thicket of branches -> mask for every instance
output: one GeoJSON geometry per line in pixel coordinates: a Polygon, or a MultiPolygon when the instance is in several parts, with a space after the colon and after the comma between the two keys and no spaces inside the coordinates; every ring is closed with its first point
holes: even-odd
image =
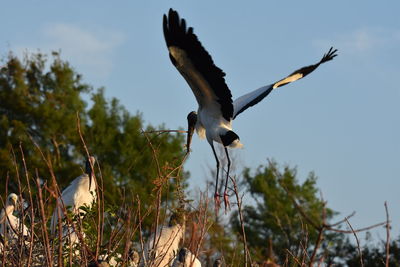
{"type": "MultiPolygon", "coordinates": [[[[0,71],[0,176],[16,175],[10,155],[11,149],[23,144],[27,164],[33,170],[37,170],[41,179],[49,181],[50,175],[48,167],[35,147],[35,143],[41,148],[54,173],[61,188],[66,186],[74,178],[81,174],[82,161],[86,155],[77,131],[77,114],[79,114],[81,130],[90,144],[90,151],[101,165],[103,175],[108,178],[104,180],[106,188],[105,196],[108,203],[115,203],[122,190],[130,198],[136,194],[147,203],[152,191],[152,182],[158,175],[151,150],[147,149],[148,138],[141,132],[157,129],[151,125],[145,126],[140,114],[133,116],[120,105],[117,99],[105,100],[104,89],[95,90],[90,86],[82,82],[82,77],[65,61],[61,60],[58,54],[54,52],[49,63],[47,56],[40,54],[29,55],[22,61],[10,54],[0,71]],[[90,105],[84,100],[84,96],[91,99],[90,105]]],[[[172,135],[151,135],[151,140],[159,152],[157,156],[159,160],[174,165],[184,154],[182,147],[183,137],[180,133],[172,135]]],[[[174,192],[175,183],[173,179],[167,191],[174,192]]],[[[5,183],[0,183],[0,192],[4,193],[5,183]]],[[[16,186],[13,182],[8,189],[16,191],[16,186]]]]}
{"type": "Polygon", "coordinates": [[[187,155],[184,146],[184,134],[159,131],[162,127],[145,126],[139,114],[132,116],[115,99],[107,100],[104,96],[104,89],[93,90],[69,64],[55,52],[50,59],[40,54],[28,55],[23,61],[11,54],[3,61],[0,73],[0,150],[0,206],[4,206],[7,195],[13,191],[25,200],[26,205],[19,208],[16,213],[30,229],[31,235],[27,240],[21,236],[14,242],[8,242],[2,237],[0,241],[7,247],[0,256],[3,266],[40,266],[85,265],[98,260],[100,256],[109,259],[116,256],[119,266],[129,266],[133,250],[140,254],[147,239],[161,225],[166,224],[171,213],[178,210],[186,215],[186,233],[181,245],[190,249],[202,262],[204,266],[211,266],[216,258],[221,258],[226,266],[277,266],[316,266],[320,264],[328,266],[399,266],[400,254],[400,240],[391,240],[389,215],[380,223],[371,227],[386,226],[388,235],[380,246],[358,243],[359,232],[371,229],[353,229],[349,221],[351,215],[335,222],[336,214],[320,196],[316,183],[316,177],[312,172],[301,184],[297,177],[296,169],[288,166],[281,167],[272,160],[255,170],[245,169],[242,175],[231,177],[232,212],[227,214],[222,211],[216,212],[207,192],[190,195],[185,191],[189,175],[183,168],[187,155]],[[80,241],[75,251],[59,241],[60,237],[49,236],[49,222],[56,199],[69,182],[82,173],[82,161],[89,153],[98,159],[95,169],[98,186],[98,199],[93,208],[88,210],[84,219],[70,217],[76,228],[80,241]],[[253,198],[249,203],[242,203],[244,193],[253,198]],[[83,100],[84,95],[92,100],[90,105],[83,100]]]}

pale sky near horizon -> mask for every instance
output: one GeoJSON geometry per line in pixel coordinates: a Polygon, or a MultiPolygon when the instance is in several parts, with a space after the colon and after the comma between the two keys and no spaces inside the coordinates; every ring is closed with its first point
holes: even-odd
{"type": "MultiPolygon", "coordinates": [[[[141,112],[145,121],[153,125],[164,124],[168,130],[186,126],[186,115],[198,106],[187,84],[170,62],[162,33],[162,16],[172,6],[195,32],[218,66],[226,72],[226,80],[235,98],[249,91],[278,80],[300,67],[316,63],[331,46],[338,49],[338,56],[302,80],[272,92],[264,101],[238,116],[233,125],[245,148],[234,152],[239,159],[238,173],[245,165],[254,169],[271,157],[279,163],[298,167],[298,178],[302,182],[311,170],[319,177],[318,185],[329,207],[341,213],[339,219],[355,210],[357,214],[350,221],[355,229],[385,221],[384,201],[388,201],[394,237],[400,234],[400,176],[400,88],[396,79],[400,76],[400,21],[398,15],[400,2],[344,1],[328,2],[313,0],[292,2],[286,5],[283,1],[256,1],[244,4],[240,1],[117,1],[8,1],[2,4],[0,20],[0,50],[3,57],[10,49],[20,55],[24,51],[43,51],[61,50],[62,58],[70,62],[78,72],[83,74],[85,81],[96,88],[104,85],[107,98],[115,97],[132,113],[141,112]]],[[[203,189],[209,166],[216,166],[209,145],[195,136],[191,156],[186,165],[191,174],[191,190],[203,189]]],[[[372,231],[375,238],[385,238],[382,229],[372,231]]]]}

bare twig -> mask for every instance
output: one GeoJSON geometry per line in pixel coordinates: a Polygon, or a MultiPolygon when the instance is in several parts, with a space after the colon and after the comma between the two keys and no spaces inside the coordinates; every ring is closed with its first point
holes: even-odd
{"type": "MultiPolygon", "coordinates": [[[[30,242],[27,267],[31,266],[32,260],[33,245],[34,235],[34,220],[35,216],[34,215],[33,202],[31,189],[30,185],[28,172],[27,168],[24,154],[21,143],[20,143],[19,147],[21,152],[22,160],[24,168],[27,185],[27,189],[29,194],[30,208],[31,225],[30,232],[30,242]]],[[[22,224],[24,224],[23,221],[22,219],[22,224]]]]}
{"type": "Polygon", "coordinates": [[[212,225],[211,223],[208,223],[208,209],[209,201],[205,193],[200,195],[200,200],[198,208],[198,214],[199,212],[198,219],[199,223],[200,221],[200,236],[197,241],[195,250],[194,257],[191,262],[191,266],[193,266],[195,260],[198,256],[200,252],[200,249],[206,234],[212,225]]]}
{"type": "MultiPolygon", "coordinates": [[[[23,239],[24,239],[22,230],[24,222],[25,214],[24,215],[24,210],[21,205],[20,207],[21,211],[21,218],[23,218],[19,221],[19,225],[16,226],[16,230],[11,227],[11,230],[15,233],[18,238],[17,242],[18,244],[18,260],[19,266],[23,266],[21,261],[22,257],[23,249],[22,249],[24,244],[23,239]]],[[[12,157],[13,164],[15,168],[17,181],[19,196],[19,200],[22,204],[23,199],[22,194],[22,190],[20,177],[19,172],[16,155],[15,154],[13,147],[11,147],[12,157]]],[[[7,220],[9,219],[7,215],[7,220]]]]}
{"type": "Polygon", "coordinates": [[[248,265],[248,261],[250,261],[250,266],[252,266],[252,263],[250,254],[248,248],[247,240],[246,235],[244,224],[244,219],[242,205],[242,201],[243,195],[241,198],[239,195],[239,191],[237,185],[236,179],[234,177],[230,177],[233,184],[233,187],[237,202],[239,217],[241,228],[243,240],[244,252],[244,259],[245,265],[243,266],[247,267],[248,265]]]}
{"type": "Polygon", "coordinates": [[[297,262],[298,266],[303,266],[303,264],[295,257],[296,256],[292,254],[290,250],[286,249],[285,249],[287,253],[291,256],[292,256],[293,259],[297,262]]]}
{"type": "MultiPolygon", "coordinates": [[[[100,245],[102,241],[102,229],[101,225],[103,225],[102,221],[104,220],[103,213],[101,207],[101,203],[100,192],[95,173],[93,163],[91,160],[88,160],[91,168],[91,174],[96,187],[96,200],[98,204],[97,207],[98,216],[97,218],[98,220],[96,229],[97,229],[96,249],[95,252],[95,259],[97,259],[99,254],[100,246],[100,245]]],[[[83,146],[85,150],[87,158],[90,159],[90,154],[83,136],[81,129],[81,125],[80,121],[79,112],[77,112],[77,130],[83,146]]]]}
{"type": "MultiPolygon", "coordinates": [[[[348,234],[361,232],[369,230],[386,224],[386,220],[385,222],[378,223],[373,225],[358,229],[350,230],[352,231],[346,230],[337,229],[328,227],[325,229],[332,231],[340,233],[343,233],[348,234]]],[[[346,221],[346,218],[345,219],[346,221]]]]}
{"type": "Polygon", "coordinates": [[[144,134],[148,134],[155,133],[159,134],[168,133],[188,133],[188,131],[182,130],[157,130],[153,131],[143,131],[144,134]]]}
{"type": "Polygon", "coordinates": [[[361,266],[362,267],[364,266],[363,262],[362,253],[359,240],[356,233],[351,225],[347,219],[346,220],[346,221],[354,235],[357,243],[357,247],[359,254],[360,258],[360,262],[361,266]]]}
{"type": "Polygon", "coordinates": [[[385,205],[386,219],[386,253],[386,257],[385,266],[388,267],[389,267],[390,255],[390,224],[388,208],[387,202],[385,200],[384,207],[385,205]]]}
{"type": "MultiPolygon", "coordinates": [[[[320,227],[318,234],[318,235],[314,248],[313,252],[310,258],[310,262],[309,266],[312,267],[318,250],[321,243],[323,239],[324,229],[325,231],[326,217],[326,211],[325,202],[323,202],[322,215],[322,224],[321,222],[322,227],[320,227]]],[[[322,198],[322,193],[321,196],[322,198]]]]}
{"type": "Polygon", "coordinates": [[[315,244],[312,254],[310,258],[309,266],[312,267],[314,263],[315,258],[320,245],[323,239],[323,235],[324,229],[323,226],[318,232],[318,236],[316,241],[315,244]]]}
{"type": "Polygon", "coordinates": [[[339,225],[345,222],[346,220],[347,219],[348,219],[354,216],[357,213],[354,211],[349,215],[347,216],[343,219],[335,223],[327,225],[328,228],[331,228],[339,225]]]}
{"type": "Polygon", "coordinates": [[[144,249],[144,242],[142,234],[142,219],[140,211],[141,207],[140,200],[139,196],[137,194],[138,211],[138,216],[139,234],[140,242],[142,254],[142,258],[144,262],[144,266],[147,266],[147,264],[144,249]]]}
{"type": "MultiPolygon", "coordinates": [[[[46,260],[49,267],[53,266],[52,256],[49,243],[49,239],[46,227],[46,225],[44,222],[41,224],[42,230],[42,232],[45,240],[45,244],[46,260]]],[[[45,215],[44,207],[43,202],[42,190],[40,186],[40,182],[38,176],[39,178],[37,169],[36,172],[36,183],[38,190],[39,202],[39,206],[40,212],[42,219],[46,218],[45,215]]]]}

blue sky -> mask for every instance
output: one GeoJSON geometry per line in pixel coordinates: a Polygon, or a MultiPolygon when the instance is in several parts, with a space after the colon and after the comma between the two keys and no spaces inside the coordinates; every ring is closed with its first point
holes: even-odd
{"type": "MultiPolygon", "coordinates": [[[[273,158],[280,163],[298,167],[299,180],[303,180],[311,170],[319,177],[318,185],[329,206],[344,216],[356,211],[357,215],[350,220],[355,229],[385,220],[384,201],[388,201],[395,236],[399,235],[400,171],[400,88],[396,80],[400,75],[400,22],[398,18],[399,2],[336,1],[332,3],[314,0],[286,3],[282,1],[256,1],[244,5],[242,1],[120,1],[8,1],[2,4],[0,20],[0,51],[4,56],[10,49],[20,55],[25,51],[43,51],[61,50],[63,58],[69,61],[84,76],[85,81],[97,87],[105,86],[107,97],[116,97],[132,113],[141,112],[146,122],[156,125],[164,123],[166,128],[173,129],[185,127],[187,113],[198,108],[195,99],[186,83],[170,63],[162,34],[162,16],[171,7],[175,8],[194,30],[219,67],[227,73],[226,80],[235,98],[247,92],[280,79],[299,67],[314,63],[332,46],[339,50],[337,58],[321,67],[305,79],[279,89],[272,93],[261,103],[240,115],[233,125],[245,147],[235,152],[237,171],[248,165],[254,169],[268,158],[273,158]]],[[[185,166],[192,174],[192,191],[204,187],[204,181],[209,175],[208,168],[215,165],[211,150],[207,143],[195,137],[190,158],[185,166]]],[[[385,238],[382,230],[374,231],[375,237],[385,238]]]]}

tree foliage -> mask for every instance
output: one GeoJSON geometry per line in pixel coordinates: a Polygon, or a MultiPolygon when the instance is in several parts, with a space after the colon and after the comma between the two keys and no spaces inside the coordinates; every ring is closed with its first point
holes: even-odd
{"type": "MultiPolygon", "coordinates": [[[[81,131],[91,154],[96,157],[101,168],[101,175],[104,181],[105,195],[108,203],[114,203],[121,200],[121,195],[130,196],[139,195],[144,205],[149,201],[154,186],[152,182],[157,178],[158,172],[153,153],[157,154],[158,161],[164,166],[174,166],[184,156],[182,135],[144,135],[141,131],[156,130],[152,125],[145,126],[139,113],[133,116],[115,99],[107,100],[104,96],[104,88],[94,91],[92,87],[82,81],[82,77],[65,61],[61,59],[58,53],[53,53],[50,59],[44,54],[27,55],[22,61],[11,53],[3,62],[0,73],[0,176],[2,181],[9,177],[9,191],[17,191],[16,172],[23,170],[12,162],[21,160],[20,143],[24,152],[30,177],[36,177],[36,170],[43,181],[51,183],[49,169],[34,143],[40,148],[53,170],[60,188],[64,188],[70,181],[82,173],[83,162],[86,153],[77,130],[77,114],[79,114],[81,131]],[[150,148],[149,141],[153,144],[154,150],[150,148]],[[89,103],[84,99],[91,99],[89,103]]],[[[175,182],[173,180],[164,194],[174,191],[175,182]]],[[[5,182],[0,184],[0,193],[4,196],[5,182]]],[[[168,198],[174,200],[174,194],[168,198]]]]}
{"type": "MultiPolygon", "coordinates": [[[[326,219],[329,220],[335,214],[330,208],[324,208],[324,203],[318,196],[318,189],[316,186],[316,177],[312,172],[301,184],[296,177],[297,173],[296,168],[291,168],[287,166],[280,170],[276,162],[270,161],[266,166],[261,166],[256,170],[255,175],[251,173],[250,169],[245,169],[244,174],[244,182],[253,198],[255,205],[246,205],[243,210],[245,221],[245,227],[248,243],[252,250],[254,259],[260,261],[276,256],[278,261],[283,262],[287,258],[287,253],[286,249],[290,250],[294,255],[300,255],[303,251],[302,245],[306,247],[306,243],[310,244],[314,244],[318,234],[317,232],[301,215],[293,200],[296,200],[306,214],[310,218],[317,224],[322,223],[322,213],[326,212],[326,219]]],[[[237,213],[232,216],[231,221],[236,232],[240,235],[240,228],[237,213]]],[[[327,238],[335,238],[333,236],[327,238]]]]}
{"type": "MultiPolygon", "coordinates": [[[[385,266],[386,260],[386,242],[382,241],[375,244],[367,244],[361,248],[363,262],[363,266],[368,267],[385,266]]],[[[341,264],[338,264],[338,266],[360,266],[360,256],[357,247],[353,244],[347,243],[345,247],[343,248],[341,257],[341,264]]],[[[396,240],[389,241],[389,267],[400,267],[400,236],[396,240]]]]}

